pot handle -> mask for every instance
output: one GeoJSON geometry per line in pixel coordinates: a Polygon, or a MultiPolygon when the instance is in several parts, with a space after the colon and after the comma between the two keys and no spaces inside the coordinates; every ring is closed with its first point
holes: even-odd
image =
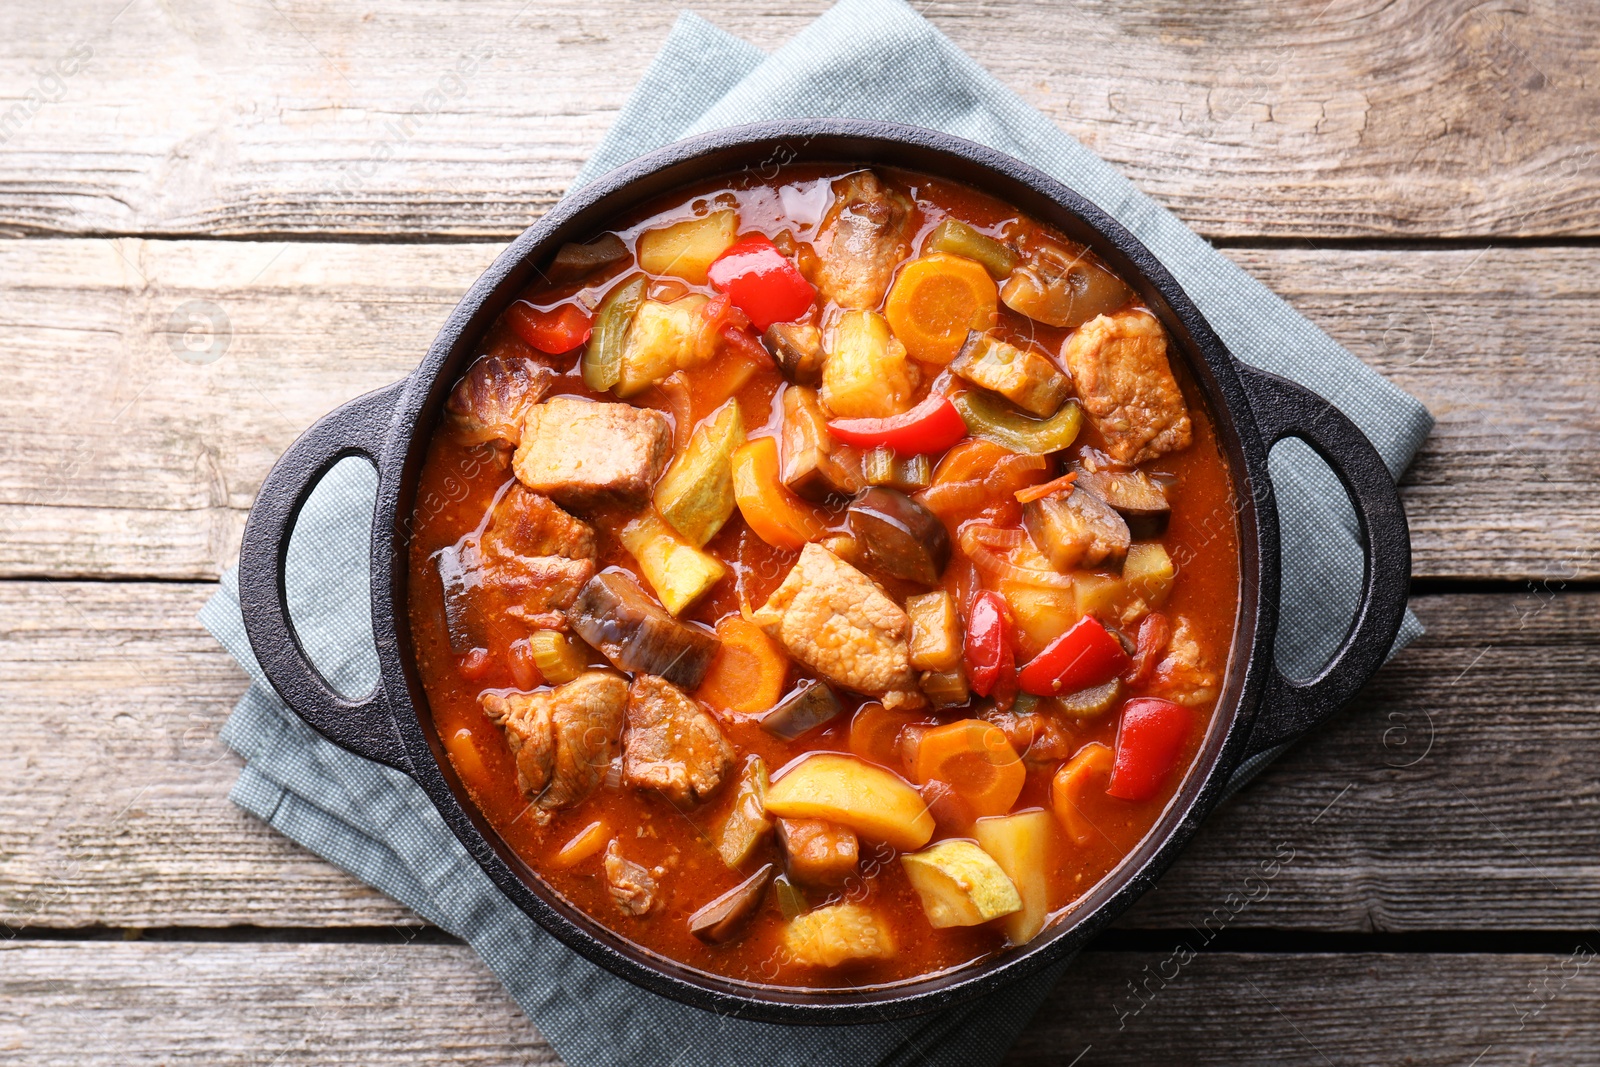
{"type": "Polygon", "coordinates": [[[1331,467],[1353,504],[1363,543],[1364,571],[1360,603],[1349,632],[1329,663],[1315,676],[1302,680],[1288,679],[1274,664],[1247,747],[1250,756],[1295,738],[1329,717],[1356,693],[1383,664],[1400,627],[1407,604],[1411,569],[1409,530],[1397,488],[1380,454],[1356,425],[1327,399],[1281,376],[1246,366],[1241,377],[1266,448],[1286,438],[1300,438],[1331,467]]]}
{"type": "Polygon", "coordinates": [[[306,430],[277,461],[263,483],[244,530],[238,574],[239,596],[245,629],[259,666],[274,689],[295,713],[328,740],[349,751],[409,774],[412,770],[381,680],[362,698],[351,700],[336,692],[306,655],[289,615],[285,581],[285,569],[289,540],[298,516],[317,483],[340,459],[360,455],[381,468],[379,461],[391,414],[408,381],[404,380],[356,398],[327,415],[306,430]]]}

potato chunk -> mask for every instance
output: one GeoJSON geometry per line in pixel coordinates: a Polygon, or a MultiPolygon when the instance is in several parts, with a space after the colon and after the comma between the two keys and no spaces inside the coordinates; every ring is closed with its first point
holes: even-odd
{"type": "Polygon", "coordinates": [[[879,314],[869,311],[847,311],[840,315],[830,331],[828,352],[823,369],[821,396],[824,406],[836,417],[886,417],[910,409],[919,374],[908,361],[904,346],[891,335],[887,321],[879,314]]]}
{"type": "Polygon", "coordinates": [[[673,276],[698,285],[706,284],[710,264],[735,242],[738,226],[738,214],[731,209],[716,211],[701,217],[684,220],[665,227],[648,231],[641,235],[637,243],[637,255],[640,267],[651,274],[673,276]]]}
{"type": "Polygon", "coordinates": [[[1053,819],[1049,812],[1037,809],[1004,816],[981,818],[976,823],[973,833],[979,844],[995,861],[1011,880],[1021,899],[1022,907],[1004,917],[1000,924],[1012,944],[1026,944],[1042,930],[1048,911],[1047,851],[1053,831],[1053,819]]]}
{"type": "Polygon", "coordinates": [[[784,944],[790,958],[800,965],[834,967],[856,960],[888,959],[894,956],[895,944],[889,926],[871,910],[859,904],[845,903],[816,909],[792,919],[785,931],[784,944]]]}
{"type": "Polygon", "coordinates": [[[742,415],[737,400],[729,400],[695,429],[683,453],[671,466],[656,487],[655,504],[662,517],[686,538],[701,547],[719,531],[731,514],[735,506],[731,466],[731,454],[745,443],[746,437],[742,415]]]}
{"type": "Polygon", "coordinates": [[[727,573],[725,564],[685,540],[652,512],[632,520],[620,531],[620,540],[638,562],[641,570],[670,614],[676,616],[716,584],[727,573]]]}
{"type": "Polygon", "coordinates": [[[913,887],[918,893],[930,924],[936,928],[974,925],[1022,910],[1023,902],[1014,884],[995,860],[981,848],[969,841],[953,839],[940,842],[923,851],[901,856],[901,863],[913,887]]]}
{"type": "Polygon", "coordinates": [[[916,849],[927,843],[935,830],[934,820],[918,791],[895,774],[850,755],[820,751],[804,758],[773,783],[766,797],[766,811],[779,818],[820,819],[845,825],[868,839],[884,841],[899,849],[916,849]]]}

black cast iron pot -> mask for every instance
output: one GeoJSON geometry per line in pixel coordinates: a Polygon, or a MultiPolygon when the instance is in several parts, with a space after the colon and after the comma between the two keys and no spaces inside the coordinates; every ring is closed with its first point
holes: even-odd
{"type": "Polygon", "coordinates": [[[266,479],[246,527],[240,561],[240,591],[246,629],[260,665],[286,703],[331,742],[406,773],[422,787],[472,856],[511,900],[572,949],[646,989],[704,1008],[772,1022],[843,1024],[917,1015],[967,1001],[1073,954],[1146,891],[1192,836],[1242,760],[1308,731],[1347,701],[1381,665],[1403,619],[1410,569],[1409,533],[1396,489],[1378,453],[1356,427],[1327,401],[1280,377],[1247,367],[1233,357],[1167,271],[1128,231],[1084,198],[1037,170],[987,148],[932,131],[870,121],[798,120],[727,129],[674,144],[635,161],[571,195],[513,242],[459,302],[418,368],[404,380],[349,402],[314,425],[280,459],[266,479]],[[532,280],[564,241],[586,239],[650,198],[708,177],[745,171],[768,177],[786,163],[893,165],[962,182],[998,198],[1094,248],[1162,320],[1211,410],[1234,483],[1241,570],[1239,611],[1222,693],[1200,755],[1168,808],[1142,843],[1061,922],[1021,948],[944,973],[890,985],[825,992],[756,986],[704,973],[640,949],[558,898],[500,839],[467,797],[436,735],[409,647],[407,619],[407,534],[419,469],[449,390],[472,358],[484,330],[532,280]],[[314,484],[346,455],[366,457],[380,478],[370,544],[372,616],[381,669],[376,689],[358,701],[339,696],[309,663],[287,615],[284,574],[289,533],[314,484]],[[1329,463],[1351,496],[1366,546],[1362,598],[1353,625],[1331,663],[1312,680],[1288,680],[1273,665],[1280,583],[1278,518],[1267,466],[1269,447],[1285,437],[1301,438],[1329,463]]]}

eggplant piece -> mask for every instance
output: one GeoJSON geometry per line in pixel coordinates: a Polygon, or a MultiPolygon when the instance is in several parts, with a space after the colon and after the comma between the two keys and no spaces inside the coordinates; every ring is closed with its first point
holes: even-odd
{"type": "Polygon", "coordinates": [[[615,233],[607,233],[587,243],[568,242],[559,249],[544,273],[546,281],[553,286],[562,286],[579,281],[601,270],[626,261],[630,255],[626,245],[615,233]]]}
{"type": "Polygon", "coordinates": [[[811,386],[820,385],[825,356],[820,329],[807,322],[774,323],[761,335],[765,346],[771,353],[785,376],[794,383],[811,386]]]}
{"type": "Polygon", "coordinates": [[[864,549],[864,562],[885,574],[931,587],[937,585],[951,554],[950,538],[943,521],[925,507],[899,491],[875,485],[857,494],[846,513],[849,532],[864,549]]]}
{"type": "Polygon", "coordinates": [[[651,599],[631,576],[621,570],[609,570],[596,575],[587,582],[566,614],[571,629],[606,656],[613,665],[624,671],[657,675],[688,691],[699,687],[721,642],[711,631],[678,621],[651,599]]]}
{"type": "Polygon", "coordinates": [[[951,372],[976,386],[998,393],[1024,411],[1039,418],[1048,418],[1054,415],[1068,398],[1071,390],[1071,380],[1052,361],[1037,353],[974,330],[969,332],[966,340],[950,367],[951,372]]]}
{"type": "Polygon", "coordinates": [[[734,888],[727,891],[699,909],[688,920],[689,931],[702,940],[712,944],[720,944],[732,939],[760,905],[766,888],[775,871],[775,864],[768,863],[734,888]]]}
{"type": "Polygon", "coordinates": [[[826,683],[816,679],[806,679],[761,717],[760,724],[766,731],[787,741],[793,741],[812,729],[832,720],[842,712],[842,703],[826,683]]]}
{"type": "Polygon", "coordinates": [[[1170,517],[1170,505],[1162,486],[1141,470],[1126,471],[1090,470],[1080,467],[1076,484],[1096,494],[1120,514],[1128,526],[1131,537],[1136,540],[1153,540],[1164,536],[1170,517]]]}
{"type": "Polygon", "coordinates": [[[1134,296],[1128,286],[1086,250],[1077,251],[1046,239],[1035,241],[1026,262],[1016,268],[999,291],[1000,300],[1016,312],[1051,326],[1075,328],[1101,314],[1110,314],[1126,304],[1134,296]]]}
{"type": "Polygon", "coordinates": [[[1026,504],[1023,509],[1023,524],[1035,546],[1058,572],[1065,573],[1076,567],[1093,567],[1106,563],[1119,569],[1131,543],[1129,528],[1117,511],[1091,490],[1075,485],[1070,493],[1058,493],[1026,504]]]}
{"type": "Polygon", "coordinates": [[[835,443],[826,427],[827,419],[815,390],[805,386],[791,385],[782,392],[783,417],[780,456],[780,479],[786,487],[801,497],[815,501],[823,501],[835,494],[852,495],[864,487],[855,450],[835,443]]]}
{"type": "Polygon", "coordinates": [[[476,647],[484,647],[489,642],[472,603],[472,598],[480,583],[477,571],[464,560],[461,545],[450,545],[438,551],[435,560],[443,591],[443,606],[450,647],[453,653],[461,656],[476,647]]]}

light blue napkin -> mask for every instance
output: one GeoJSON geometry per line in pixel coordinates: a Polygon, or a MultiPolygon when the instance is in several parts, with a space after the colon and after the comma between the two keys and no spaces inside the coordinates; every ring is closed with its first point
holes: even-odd
{"type": "MultiPolygon", "coordinates": [[[[708,1014],[649,994],[570,953],[502,896],[456,841],[420,789],[400,774],[350,755],[320,739],[285,708],[261,676],[243,632],[233,571],[199,617],[254,679],[221,735],[248,762],[232,794],[234,802],[473,946],[571,1067],[884,1064],[981,1065],[998,1063],[1063,969],[1059,966],[966,1008],[925,1019],[843,1028],[790,1029],[708,1014]]],[[[1136,189],[1114,170],[1017,98],[899,0],[843,0],[771,57],[690,14],[683,16],[577,183],[686,134],[762,119],[802,116],[873,117],[942,129],[1017,156],[1071,185],[1121,221],[1162,259],[1237,356],[1302,382],[1331,399],[1365,430],[1398,477],[1433,424],[1424,407],[1371,371],[1136,189]]],[[[287,566],[291,613],[307,650],[335,687],[353,695],[366,691],[378,677],[366,576],[376,476],[363,462],[346,459],[315,490],[294,533],[287,566]]],[[[1293,674],[1309,674],[1331,653],[1353,612],[1362,569],[1354,516],[1336,480],[1304,447],[1289,441],[1272,454],[1284,535],[1284,611],[1277,650],[1280,663],[1293,674]]],[[[1422,631],[1409,612],[1396,650],[1422,631]]]]}

